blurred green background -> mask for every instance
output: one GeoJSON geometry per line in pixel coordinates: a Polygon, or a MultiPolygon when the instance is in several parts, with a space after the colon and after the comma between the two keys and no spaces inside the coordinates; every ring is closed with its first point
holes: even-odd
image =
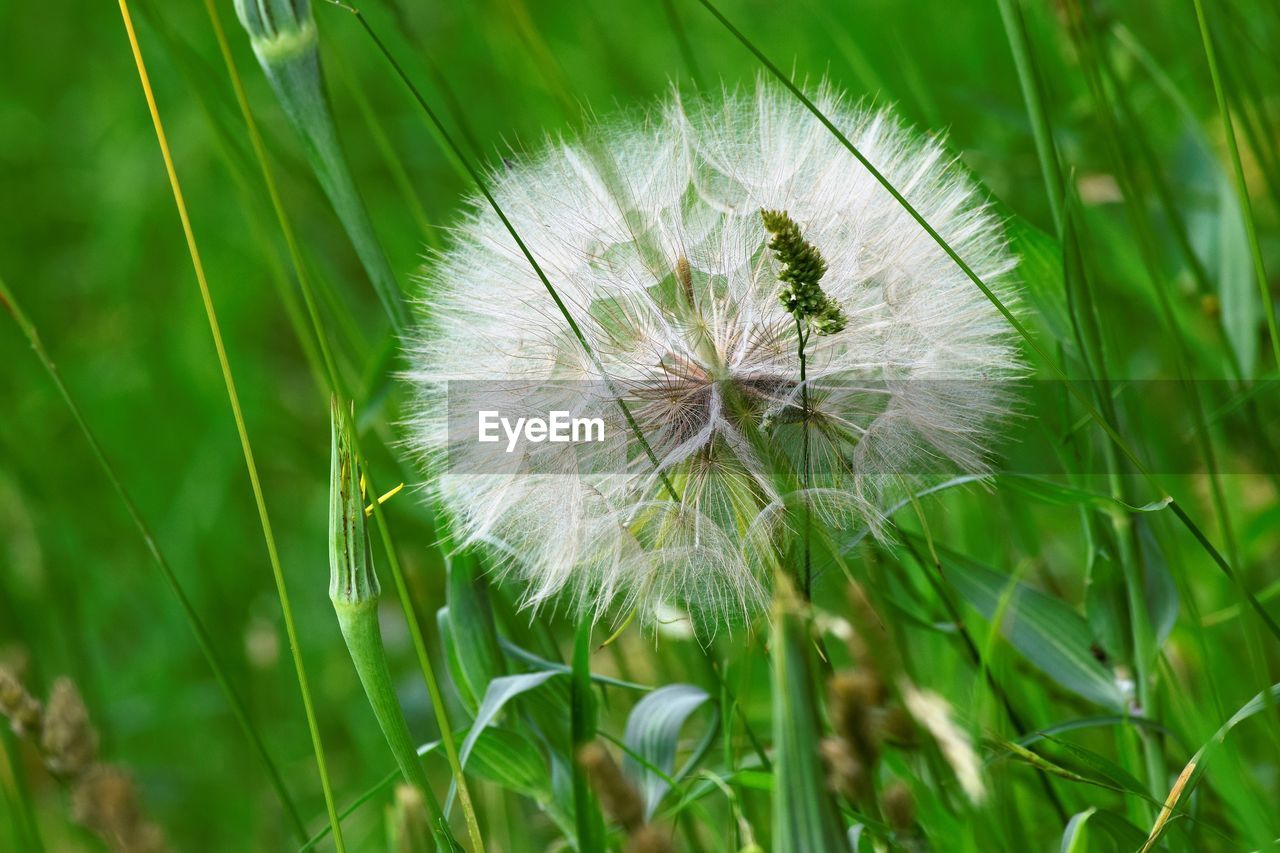
{"type": "MultiPolygon", "coordinates": [[[[323,807],[260,529],[198,292],[116,4],[28,4],[0,0],[0,274],[23,303],[200,612],[314,831],[323,825],[323,807]]],[[[0,325],[0,644],[29,660],[28,681],[39,694],[60,673],[79,684],[103,739],[103,756],[136,774],[146,808],[180,850],[285,849],[291,844],[272,793],[215,685],[179,611],[40,364],[7,316],[0,325]]],[[[349,802],[393,766],[354,676],[327,597],[328,402],[313,380],[280,296],[293,280],[202,3],[131,3],[209,276],[287,575],[339,803],[349,802]]],[[[587,116],[647,109],[672,89],[752,86],[761,67],[697,2],[368,0],[362,9],[426,94],[486,165],[583,126],[587,116]],[[693,78],[668,15],[675,11],[700,79],[693,78]]],[[[722,10],[794,77],[893,105],[915,126],[945,136],[1009,216],[1054,233],[1032,131],[996,2],[937,0],[784,3],[724,0],[722,10]]],[[[1274,373],[1192,4],[1136,1],[1092,5],[1137,119],[1141,122],[1216,290],[1199,293],[1147,182],[1141,207],[1149,213],[1198,377],[1231,378],[1222,331],[1250,376],[1274,373]],[[1126,37],[1148,54],[1157,77],[1125,45],[1126,37]]],[[[429,240],[446,241],[468,192],[408,94],[349,15],[323,1],[314,5],[334,112],[354,174],[397,275],[409,291],[429,240]]],[[[1025,10],[1063,161],[1074,173],[1088,214],[1090,255],[1118,375],[1161,379],[1174,375],[1172,356],[1120,197],[1107,140],[1057,3],[1030,3],[1025,10]]],[[[389,331],[366,277],[263,77],[228,1],[218,5],[307,257],[327,297],[324,311],[353,376],[372,364],[389,331]]],[[[1082,606],[1085,556],[1077,510],[979,490],[929,505],[938,537],[1082,606]]],[[[1271,167],[1276,156],[1279,6],[1230,0],[1212,7],[1223,60],[1256,121],[1261,160],[1241,136],[1269,271],[1280,271],[1271,167]]],[[[1233,622],[1200,634],[1184,604],[1170,648],[1171,685],[1216,683],[1188,700],[1218,721],[1254,694],[1277,659],[1275,645],[1233,622]]],[[[1227,477],[1244,582],[1256,591],[1275,580],[1280,512],[1268,477],[1227,477]]],[[[430,508],[407,492],[386,505],[432,649],[444,578],[430,508]]],[[[1180,580],[1205,613],[1234,603],[1233,592],[1186,534],[1161,515],[1152,521],[1180,580]]],[[[412,730],[426,740],[435,728],[405,629],[394,607],[383,626],[412,730]]],[[[365,416],[380,485],[422,479],[397,451],[400,390],[365,416]]],[[[52,848],[91,844],[60,817],[57,787],[34,766],[27,771],[52,848]]],[[[662,681],[700,678],[690,643],[637,659],[635,676],[662,681]]],[[[1168,477],[1169,486],[1218,542],[1203,477],[1168,477]]],[[[381,809],[372,804],[346,824],[356,849],[381,839],[381,809]]],[[[1275,792],[1275,722],[1260,743],[1259,784],[1275,792]]],[[[960,663],[938,663],[936,690],[971,679],[960,663]]],[[[1192,716],[1171,723],[1194,745],[1209,733],[1192,716]]],[[[1029,322],[1054,350],[1051,325],[1032,299],[1029,322]]],[[[944,638],[922,638],[913,655],[927,660],[944,638]]],[[[1056,701],[1051,690],[1033,702],[1047,711],[1056,701]]],[[[1171,747],[1173,773],[1189,754],[1171,747]]],[[[755,700],[767,717],[767,684],[755,700]]],[[[992,665],[1024,667],[1008,654],[992,665]]]]}

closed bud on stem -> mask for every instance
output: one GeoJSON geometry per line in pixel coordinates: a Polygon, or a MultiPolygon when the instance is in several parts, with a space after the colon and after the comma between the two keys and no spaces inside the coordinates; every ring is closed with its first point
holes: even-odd
{"type": "Polygon", "coordinates": [[[376,603],[380,593],[380,586],[374,570],[365,527],[364,498],[358,463],[346,431],[343,427],[335,401],[331,427],[331,467],[329,512],[330,598],[338,609],[376,603]]]}
{"type": "Polygon", "coordinates": [[[318,46],[318,36],[309,0],[235,0],[236,13],[249,36],[253,50],[290,122],[301,137],[309,164],[348,234],[385,310],[398,329],[406,319],[402,295],[354,182],[340,144],[325,88],[318,46]]]}
{"type": "Polygon", "coordinates": [[[445,818],[420,762],[391,679],[380,629],[377,609],[380,587],[374,570],[365,528],[364,499],[357,455],[335,399],[331,408],[331,457],[329,517],[330,595],[346,645],[376,720],[405,779],[418,789],[430,810],[437,843],[447,850],[456,845],[449,832],[445,818]]]}

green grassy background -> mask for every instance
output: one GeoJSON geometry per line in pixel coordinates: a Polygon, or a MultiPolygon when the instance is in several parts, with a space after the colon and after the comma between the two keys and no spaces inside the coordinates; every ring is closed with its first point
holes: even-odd
{"type": "MultiPolygon", "coordinates": [[[[324,826],[322,801],[258,521],[197,290],[118,11],[112,2],[59,10],[0,1],[0,273],[26,309],[196,605],[313,831],[324,826]]],[[[215,685],[180,613],[58,395],[16,326],[0,323],[0,644],[26,653],[37,693],[62,673],[80,685],[103,737],[103,755],[136,774],[147,809],[180,849],[287,849],[291,843],[270,788],[215,685]]],[[[1029,3],[1025,11],[1061,158],[1081,187],[1083,241],[1113,378],[1174,378],[1179,338],[1195,378],[1234,379],[1227,346],[1253,378],[1276,372],[1194,9],[1188,1],[1091,4],[1091,15],[1134,113],[1121,119],[1124,145],[1144,135],[1208,274],[1211,292],[1200,292],[1149,173],[1135,168],[1136,210],[1148,228],[1181,332],[1167,330],[1125,205],[1107,130],[1058,3],[1029,3]],[[1148,52],[1163,82],[1134,58],[1128,37],[1148,52]]],[[[280,297],[293,281],[203,5],[135,1],[133,9],[200,243],[280,545],[339,803],[349,802],[393,767],[340,638],[327,595],[328,413],[280,297]]],[[[724,2],[723,11],[778,63],[804,81],[828,79],[854,97],[893,103],[917,127],[945,134],[965,163],[1041,251],[1026,319],[1054,357],[1076,346],[1051,317],[1062,304],[1062,257],[1019,81],[996,2],[724,2]]],[[[491,164],[598,115],[640,109],[693,80],[661,2],[370,2],[364,11],[427,94],[491,164]]],[[[1146,779],[1131,729],[1113,725],[1069,736],[1106,766],[1072,753],[1062,760],[1093,778],[1131,772],[1160,800],[1191,753],[1275,675],[1280,647],[1251,617],[1201,626],[1203,616],[1239,604],[1238,593],[1167,510],[1141,516],[1153,543],[1142,558],[1149,584],[1176,583],[1182,602],[1158,665],[1153,714],[1167,728],[1165,778],[1146,779]]],[[[321,2],[315,9],[341,141],[393,266],[406,289],[429,241],[445,241],[467,191],[408,95],[350,17],[321,2]]],[[[1087,602],[1085,578],[1103,548],[1085,534],[1105,516],[1060,495],[1048,500],[999,486],[930,498],[923,507],[937,541],[1044,591],[1091,618],[1124,600],[1087,602]]],[[[370,285],[269,90],[228,3],[219,6],[335,337],[351,376],[372,362],[389,332],[370,285]]],[[[1280,6],[1229,0],[1209,10],[1241,128],[1244,166],[1268,271],[1280,271],[1276,204],[1280,6]]],[[[1234,733],[1168,844],[1191,850],[1257,847],[1280,833],[1271,803],[1280,795],[1277,715],[1269,710],[1234,733]]],[[[924,802],[930,782],[919,781],[921,832],[938,849],[1051,849],[1064,829],[1027,766],[999,757],[990,769],[991,801],[976,814],[924,802]]],[[[909,624],[895,633],[914,680],[944,695],[977,730],[1011,733],[953,635],[909,624]]],[[[1244,585],[1258,593],[1277,580],[1280,516],[1273,478],[1255,474],[1222,478],[1235,564],[1244,585]]],[[[986,657],[1036,728],[1105,713],[1060,688],[968,608],[964,614],[986,657]]],[[[407,493],[386,506],[432,650],[444,576],[429,508],[407,493]]],[[[696,2],[674,2],[704,88],[751,86],[761,66],[696,2]]],[[[909,552],[863,547],[851,561],[857,576],[928,623],[946,616],[909,552]]],[[[642,639],[633,627],[623,639],[637,681],[710,683],[695,644],[642,639]]],[[[486,824],[501,849],[543,849],[556,834],[531,804],[478,783],[486,824]]],[[[743,672],[744,706],[766,732],[771,697],[762,635],[719,638],[709,655],[743,672]]],[[[361,414],[379,483],[421,480],[397,449],[402,388],[361,414]]],[[[425,741],[435,726],[398,608],[390,608],[383,627],[411,729],[425,741]]],[[[59,788],[19,749],[49,849],[93,847],[69,824],[59,788]]],[[[1059,777],[1053,782],[1069,814],[1097,806],[1148,830],[1155,810],[1140,797],[1059,777]]],[[[1165,412],[1145,410],[1136,400],[1121,431],[1158,469],[1185,446],[1165,412]]],[[[1211,430],[1224,471],[1265,470],[1272,422],[1211,430]]],[[[1228,541],[1203,475],[1160,477],[1216,544],[1228,541]]],[[[385,795],[345,823],[353,849],[378,849],[385,795]]],[[[723,803],[712,803],[698,841],[708,849],[727,849],[723,803]]],[[[821,607],[845,613],[843,580],[833,571],[814,594],[821,607]]],[[[766,795],[744,788],[762,842],[771,838],[766,795]]],[[[604,726],[619,735],[632,696],[611,692],[604,726]]],[[[1162,497],[1139,479],[1125,480],[1136,504],[1162,497]]],[[[0,813],[0,840],[16,829],[10,803],[0,813]]],[[[441,793],[449,779],[443,761],[427,762],[441,793]]],[[[599,653],[592,667],[615,672],[614,655],[599,653]]],[[[572,630],[548,622],[566,645],[572,630]]]]}

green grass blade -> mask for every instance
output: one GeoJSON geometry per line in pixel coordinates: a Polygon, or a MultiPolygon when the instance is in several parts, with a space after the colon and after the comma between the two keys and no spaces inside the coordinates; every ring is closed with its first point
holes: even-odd
{"type": "Polygon", "coordinates": [[[206,661],[238,724],[253,747],[266,772],[294,831],[302,839],[306,837],[306,830],[277,766],[267,751],[261,736],[249,716],[244,702],[239,693],[232,685],[216,653],[209,633],[148,525],[87,421],[52,359],[45,349],[37,328],[25,313],[4,281],[0,278],[0,301],[24,334],[68,409],[91,450],[93,456],[120,500],[167,586],[175,597],[206,661]]]}
{"type": "Polygon", "coordinates": [[[1258,694],[1242,706],[1227,720],[1220,727],[1211,739],[1200,747],[1188,762],[1177,779],[1142,849],[1143,853],[1153,848],[1181,800],[1189,796],[1204,773],[1208,760],[1224,742],[1233,729],[1241,723],[1260,713],[1274,708],[1280,698],[1280,684],[1276,684],[1258,694]]]}
{"type": "Polygon", "coordinates": [[[838,812],[826,784],[826,771],[819,753],[821,732],[812,659],[812,645],[805,619],[796,609],[802,605],[790,591],[786,579],[779,576],[776,582],[780,588],[774,610],[771,649],[773,665],[773,743],[774,747],[773,850],[777,853],[808,853],[843,849],[846,843],[838,812]]]}
{"type": "Polygon", "coordinates": [[[1256,222],[1236,138],[1233,120],[1222,77],[1219,71],[1216,51],[1209,25],[1205,14],[1202,0],[1193,0],[1199,29],[1228,148],[1238,197],[1248,237],[1255,275],[1261,298],[1276,367],[1280,370],[1280,333],[1277,329],[1276,317],[1263,260],[1256,222]]]}
{"type": "Polygon", "coordinates": [[[1003,595],[1011,596],[1004,614],[999,620],[999,630],[1018,651],[1044,673],[1067,689],[1113,710],[1120,710],[1125,702],[1114,677],[1094,656],[1091,649],[1094,641],[1084,620],[1068,605],[965,556],[940,546],[936,546],[947,579],[960,595],[987,619],[996,619],[1003,595]]]}
{"type": "Polygon", "coordinates": [[[1036,64],[1020,0],[998,0],[1000,12],[1017,70],[1020,86],[1031,122],[1035,144],[1055,228],[1061,233],[1063,222],[1063,174],[1055,143],[1049,114],[1046,108],[1043,82],[1036,64]]]}
{"type": "Polygon", "coordinates": [[[15,849],[28,849],[35,853],[43,853],[45,847],[33,805],[30,792],[15,735],[6,727],[0,734],[0,786],[4,790],[8,811],[13,816],[11,825],[15,849]]]}
{"type": "Polygon", "coordinates": [[[287,637],[298,680],[318,771],[335,843],[340,852],[345,850],[312,697],[302,657],[295,621],[255,460],[209,287],[177,174],[126,0],[120,0],[119,6],[143,91],[150,113],[188,248],[244,457],[284,620],[287,637]]]}
{"type": "MultiPolygon", "coordinates": [[[[645,819],[650,820],[671,785],[668,779],[678,780],[686,776],[697,759],[697,755],[677,773],[675,767],[675,757],[680,734],[687,719],[710,700],[710,695],[700,688],[690,684],[671,684],[649,693],[638,702],[628,717],[624,741],[631,752],[662,772],[661,776],[640,764],[638,759],[628,758],[623,768],[640,791],[645,800],[645,819]]],[[[717,731],[714,723],[703,737],[708,748],[717,731]]],[[[714,715],[711,720],[718,721],[720,716],[714,715]]]]}

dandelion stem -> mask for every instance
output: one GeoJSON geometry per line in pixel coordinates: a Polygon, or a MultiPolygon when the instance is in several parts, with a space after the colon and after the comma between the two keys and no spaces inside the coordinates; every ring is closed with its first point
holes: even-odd
{"type": "Polygon", "coordinates": [[[808,336],[805,332],[800,315],[796,314],[795,318],[798,346],[801,401],[802,455],[801,487],[804,503],[802,542],[803,559],[802,592],[806,600],[811,599],[811,513],[808,503],[807,494],[810,478],[809,416],[810,412],[807,382],[807,368],[806,347],[808,336]]]}
{"type": "Polygon", "coordinates": [[[120,10],[162,155],[199,288],[250,480],[281,608],[288,641],[298,680],[329,820],[332,826],[335,845],[340,852],[345,850],[314,706],[304,665],[291,605],[255,460],[204,269],[167,139],[126,0],[119,0],[120,10]]]}

